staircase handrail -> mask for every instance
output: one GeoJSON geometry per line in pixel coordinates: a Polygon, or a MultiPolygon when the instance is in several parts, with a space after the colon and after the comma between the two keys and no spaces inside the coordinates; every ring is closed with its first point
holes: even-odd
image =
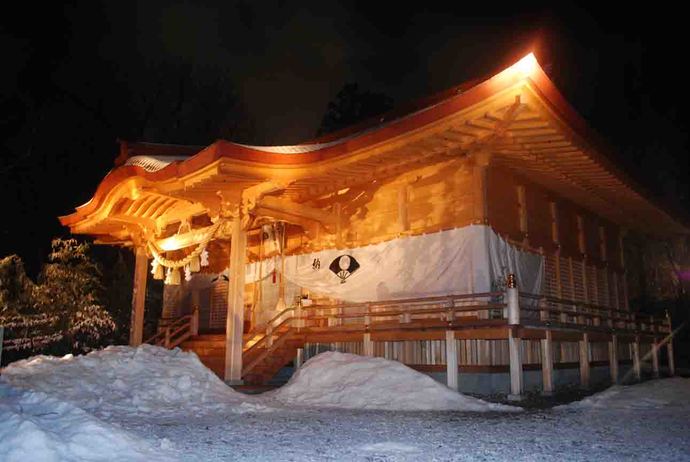
{"type": "Polygon", "coordinates": [[[183,315],[174,319],[157,333],[143,343],[151,344],[168,348],[174,348],[193,335],[196,335],[198,328],[198,309],[195,308],[192,314],[183,315]]]}

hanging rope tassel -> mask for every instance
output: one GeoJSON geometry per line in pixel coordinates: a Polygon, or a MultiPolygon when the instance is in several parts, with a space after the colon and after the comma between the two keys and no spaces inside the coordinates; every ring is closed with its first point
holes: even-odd
{"type": "Polygon", "coordinates": [[[161,265],[155,260],[153,260],[152,265],[152,269],[151,273],[153,274],[153,278],[156,280],[163,280],[165,277],[165,268],[161,265]]]}
{"type": "Polygon", "coordinates": [[[209,255],[206,249],[205,249],[201,252],[200,259],[200,266],[204,267],[209,266],[209,261],[208,259],[209,255]]]}
{"type": "Polygon", "coordinates": [[[188,266],[190,271],[193,272],[199,272],[201,268],[201,264],[199,256],[192,258],[188,266]]]}
{"type": "Polygon", "coordinates": [[[170,275],[170,280],[169,284],[172,285],[180,285],[181,281],[180,269],[176,268],[171,270],[170,275]]]}

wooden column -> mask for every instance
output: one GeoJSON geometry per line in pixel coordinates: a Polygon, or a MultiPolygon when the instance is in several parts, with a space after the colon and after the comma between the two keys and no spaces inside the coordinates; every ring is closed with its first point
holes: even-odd
{"type": "Polygon", "coordinates": [[[458,367],[457,344],[455,337],[455,332],[451,330],[446,330],[446,354],[447,376],[447,386],[456,391],[458,390],[458,367]]]}
{"type": "Polygon", "coordinates": [[[641,381],[641,364],[640,355],[639,342],[639,338],[636,336],[634,341],[632,345],[633,347],[633,370],[634,376],[637,381],[641,381]]]}
{"type": "Polygon", "coordinates": [[[609,364],[612,384],[617,384],[619,379],[618,356],[618,340],[616,335],[612,335],[611,340],[609,343],[609,364]]]}
{"type": "Polygon", "coordinates": [[[295,371],[301,367],[303,363],[304,359],[304,349],[302,348],[297,348],[296,355],[294,362],[294,369],[295,371]]]}
{"type": "Polygon", "coordinates": [[[546,338],[541,340],[541,353],[542,375],[543,387],[542,394],[547,396],[553,394],[554,390],[553,375],[553,364],[552,333],[550,329],[545,331],[546,338]]]}
{"type": "Polygon", "coordinates": [[[132,346],[137,346],[143,343],[143,328],[145,304],[146,288],[148,269],[148,258],[144,247],[137,247],[135,251],[135,263],[132,302],[130,332],[129,344],[132,346]]]}
{"type": "Polygon", "coordinates": [[[671,336],[668,341],[667,346],[668,363],[669,373],[670,376],[675,376],[675,367],[673,347],[673,336],[671,336]]]}
{"type": "Polygon", "coordinates": [[[658,379],[659,375],[659,353],[658,355],[659,348],[658,339],[655,337],[651,345],[652,363],[652,367],[653,377],[658,379]]]}
{"type": "Polygon", "coordinates": [[[521,347],[521,340],[518,334],[518,327],[509,327],[509,334],[508,342],[509,350],[510,378],[510,393],[507,399],[514,400],[521,400],[523,391],[523,373],[521,347]]]}
{"type": "Polygon", "coordinates": [[[580,376],[580,380],[581,388],[587,389],[590,385],[590,375],[589,346],[589,338],[588,333],[583,333],[582,339],[579,343],[579,354],[580,376]]]}
{"type": "Polygon", "coordinates": [[[2,353],[4,337],[4,326],[0,326],[0,365],[2,362],[2,353]]]}
{"type": "Polygon", "coordinates": [[[669,372],[670,376],[675,376],[675,363],[674,358],[673,343],[674,333],[670,316],[667,311],[666,315],[668,331],[667,351],[669,372]]]}
{"type": "Polygon", "coordinates": [[[363,348],[364,356],[373,357],[374,355],[374,347],[373,342],[371,338],[371,334],[369,332],[365,332],[363,336],[363,348]]]}
{"type": "Polygon", "coordinates": [[[488,168],[491,158],[490,152],[484,151],[478,151],[473,154],[474,158],[473,175],[473,215],[475,224],[488,224],[488,215],[487,184],[488,168]]]}
{"type": "Polygon", "coordinates": [[[242,384],[242,360],[244,316],[244,293],[245,279],[246,231],[242,229],[239,215],[232,219],[232,227],[229,275],[227,307],[225,354],[225,363],[224,380],[230,384],[242,384]]]}

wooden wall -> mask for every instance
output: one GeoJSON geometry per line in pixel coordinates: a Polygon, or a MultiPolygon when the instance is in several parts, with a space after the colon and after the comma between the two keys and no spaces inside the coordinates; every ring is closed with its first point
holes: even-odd
{"type": "Polygon", "coordinates": [[[497,233],[512,242],[534,252],[543,252],[546,261],[544,286],[544,293],[551,296],[615,308],[627,308],[624,272],[620,249],[620,231],[618,226],[532,182],[509,169],[491,165],[487,175],[488,222],[497,233]]]}
{"type": "Polygon", "coordinates": [[[316,238],[303,243],[308,245],[310,251],[330,247],[356,247],[388,240],[404,235],[414,235],[470,225],[474,217],[473,188],[473,167],[471,159],[463,158],[439,164],[420,168],[386,180],[380,180],[364,187],[354,188],[313,201],[311,205],[324,208],[340,214],[341,229],[338,234],[322,234],[316,238]]]}

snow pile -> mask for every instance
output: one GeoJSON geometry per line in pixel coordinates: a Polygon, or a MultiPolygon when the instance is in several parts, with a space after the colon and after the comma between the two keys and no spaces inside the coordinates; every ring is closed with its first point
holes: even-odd
{"type": "Polygon", "coordinates": [[[310,359],[297,371],[286,385],[268,395],[272,398],[287,405],[293,405],[359,409],[400,410],[451,410],[474,411],[512,411],[520,408],[490,403],[460,394],[437,382],[428,376],[411,369],[401,363],[380,358],[374,358],[335,352],[325,352],[310,359]]]}
{"type": "Polygon", "coordinates": [[[669,379],[653,380],[629,386],[615,385],[602,392],[590,396],[578,402],[558,407],[558,409],[619,409],[638,410],[672,408],[680,410],[685,408],[690,412],[690,379],[680,378],[667,378],[669,379]]]}
{"type": "Polygon", "coordinates": [[[143,461],[154,460],[167,461],[176,459],[175,454],[168,450],[156,447],[150,442],[137,437],[115,426],[102,421],[68,403],[61,402],[43,393],[18,390],[0,382],[0,460],[7,462],[16,462],[32,461],[37,462],[68,461],[143,461]]]}
{"type": "Polygon", "coordinates": [[[176,349],[170,350],[149,345],[144,345],[137,347],[113,346],[81,356],[67,355],[61,358],[48,356],[37,356],[11,364],[2,371],[3,379],[15,387],[44,392],[103,417],[112,415],[160,417],[180,415],[203,415],[220,411],[245,412],[265,409],[256,399],[236,392],[227,386],[200,362],[196,355],[176,349]]]}

